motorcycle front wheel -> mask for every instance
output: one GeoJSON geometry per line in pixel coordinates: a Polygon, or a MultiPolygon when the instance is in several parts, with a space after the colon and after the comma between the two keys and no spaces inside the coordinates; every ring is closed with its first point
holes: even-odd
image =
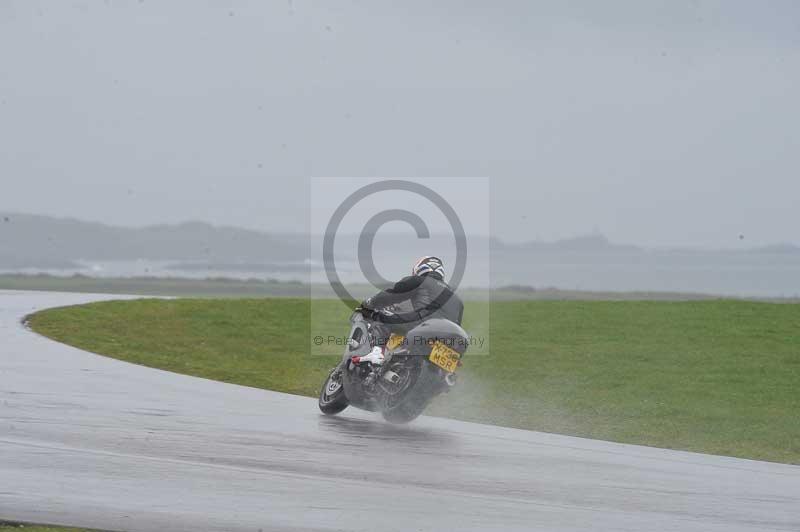
{"type": "Polygon", "coordinates": [[[342,364],[332,370],[324,383],[320,392],[318,404],[320,411],[327,415],[334,415],[339,413],[345,409],[350,404],[345,394],[342,376],[342,364]]]}

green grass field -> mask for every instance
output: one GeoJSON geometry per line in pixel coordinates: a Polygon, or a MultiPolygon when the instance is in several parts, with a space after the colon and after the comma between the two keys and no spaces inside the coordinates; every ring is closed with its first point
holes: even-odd
{"type": "Polygon", "coordinates": [[[11,531],[19,532],[100,532],[98,531],[93,531],[86,529],[63,527],[59,527],[44,525],[39,525],[19,523],[0,522],[0,532],[13,532],[11,531]]]}
{"type": "MultiPolygon", "coordinates": [[[[489,335],[489,347],[467,355],[458,387],[437,400],[428,413],[467,420],[630,443],[800,464],[800,305],[717,300],[682,302],[615,301],[517,301],[468,303],[464,328],[478,336],[489,335]]],[[[131,362],[229,382],[315,397],[328,369],[338,360],[341,347],[323,346],[327,356],[310,355],[311,332],[325,330],[334,335],[346,335],[348,310],[337,300],[274,299],[196,299],[107,302],[42,311],[30,318],[32,329],[65,343],[131,362]]]]}

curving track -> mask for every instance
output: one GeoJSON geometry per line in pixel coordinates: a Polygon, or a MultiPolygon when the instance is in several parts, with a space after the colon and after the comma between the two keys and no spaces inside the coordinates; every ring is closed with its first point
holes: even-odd
{"type": "Polygon", "coordinates": [[[399,530],[531,530],[730,531],[800,530],[800,467],[656,449],[423,417],[406,428],[387,425],[370,415],[348,410],[339,418],[322,417],[311,399],[187,377],[112,360],[53,342],[24,329],[19,320],[32,310],[118,297],[0,290],[0,518],[123,530],[399,530]]]}

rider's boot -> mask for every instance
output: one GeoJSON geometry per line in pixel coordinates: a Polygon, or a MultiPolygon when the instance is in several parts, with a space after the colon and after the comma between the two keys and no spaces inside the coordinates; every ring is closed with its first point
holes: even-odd
{"type": "Polygon", "coordinates": [[[385,358],[383,351],[383,348],[379,346],[375,346],[369,354],[360,357],[356,355],[350,359],[356,364],[369,362],[375,365],[380,365],[384,362],[385,358]]]}

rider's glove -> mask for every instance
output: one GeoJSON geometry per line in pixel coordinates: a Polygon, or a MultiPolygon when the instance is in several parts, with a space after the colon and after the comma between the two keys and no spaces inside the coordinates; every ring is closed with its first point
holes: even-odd
{"type": "Polygon", "coordinates": [[[371,318],[373,321],[386,323],[386,318],[395,315],[392,311],[385,309],[380,309],[374,311],[371,318]]]}
{"type": "Polygon", "coordinates": [[[365,319],[373,319],[373,315],[375,314],[375,311],[367,307],[363,306],[363,303],[361,306],[356,309],[365,319]]]}

